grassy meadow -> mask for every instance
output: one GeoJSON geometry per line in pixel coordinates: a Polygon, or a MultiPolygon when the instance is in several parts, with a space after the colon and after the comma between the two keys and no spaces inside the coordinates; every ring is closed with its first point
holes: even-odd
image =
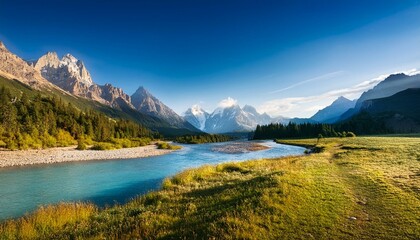
{"type": "MultiPolygon", "coordinates": [[[[214,166],[206,166],[185,171],[163,181],[162,189],[134,199],[127,204],[100,210],[91,204],[65,203],[41,208],[34,213],[18,219],[4,222],[0,226],[0,239],[420,239],[420,137],[357,137],[355,138],[332,138],[320,139],[317,148],[319,153],[275,159],[252,160],[239,163],[227,163],[214,166]]],[[[317,139],[280,141],[284,143],[311,146],[316,143],[317,139]]]]}

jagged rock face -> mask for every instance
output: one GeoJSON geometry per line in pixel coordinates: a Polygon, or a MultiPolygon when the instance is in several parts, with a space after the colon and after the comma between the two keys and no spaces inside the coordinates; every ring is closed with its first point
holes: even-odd
{"type": "MultiPolygon", "coordinates": [[[[127,94],[120,88],[115,87],[110,84],[105,84],[104,86],[100,86],[101,92],[100,97],[110,103],[111,103],[111,105],[115,107],[120,105],[118,101],[116,100],[120,99],[128,105],[132,107],[131,101],[131,97],[127,94]]],[[[99,86],[97,85],[91,85],[94,86],[99,86]]]]}
{"type": "Polygon", "coordinates": [[[122,89],[114,87],[110,84],[106,84],[103,86],[95,84],[83,62],[79,60],[70,54],[67,54],[60,60],[55,52],[49,52],[38,59],[34,64],[34,68],[39,71],[42,75],[44,77],[52,83],[65,90],[75,95],[91,99],[116,108],[121,107],[120,105],[123,104],[132,108],[130,96],[124,93],[122,89]]]}
{"type": "Polygon", "coordinates": [[[34,68],[40,72],[42,76],[54,84],[67,91],[76,95],[86,97],[89,91],[89,87],[93,85],[93,82],[89,73],[86,68],[82,62],[71,55],[67,54],[60,60],[55,52],[49,52],[37,60],[34,65],[34,68]]]}
{"type": "Polygon", "coordinates": [[[15,79],[20,81],[34,88],[39,89],[45,87],[53,87],[53,85],[43,78],[39,72],[32,67],[26,62],[24,60],[13,54],[6,48],[2,42],[0,42],[0,75],[10,79],[15,79]]]}
{"type": "Polygon", "coordinates": [[[159,100],[148,92],[147,90],[141,87],[131,96],[131,102],[137,111],[144,113],[152,116],[157,117],[166,121],[170,124],[177,127],[182,128],[186,128],[195,131],[199,130],[186,121],[176,113],[170,108],[164,104],[159,100]]]}

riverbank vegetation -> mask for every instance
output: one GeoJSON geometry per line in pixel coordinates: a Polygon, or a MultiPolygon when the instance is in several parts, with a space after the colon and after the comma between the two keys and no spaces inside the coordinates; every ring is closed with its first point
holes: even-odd
{"type": "Polygon", "coordinates": [[[335,125],[319,123],[305,123],[299,124],[291,122],[289,124],[273,123],[266,125],[257,125],[256,129],[253,135],[253,139],[273,139],[282,138],[280,139],[289,138],[313,138],[318,136],[327,137],[354,137],[355,135],[353,132],[344,130],[345,128],[335,126],[335,125]]]}
{"type": "Polygon", "coordinates": [[[66,103],[60,98],[52,96],[32,95],[28,95],[24,92],[14,92],[7,88],[1,85],[0,90],[0,148],[5,148],[13,150],[20,149],[35,149],[55,147],[63,147],[78,144],[82,150],[84,139],[90,139],[96,142],[107,142],[117,147],[116,141],[122,141],[121,146],[136,145],[137,141],[132,139],[143,138],[149,138],[154,136],[152,132],[139,124],[128,120],[112,119],[99,112],[91,110],[81,111],[70,103],[66,103]]]}
{"type": "Polygon", "coordinates": [[[139,197],[124,205],[112,207],[100,210],[89,204],[76,206],[65,204],[42,208],[33,214],[16,220],[7,221],[0,225],[0,239],[7,239],[194,239],[420,239],[420,138],[388,137],[357,137],[355,138],[325,138],[318,142],[316,138],[308,139],[283,141],[283,143],[316,147],[320,149],[319,153],[275,159],[252,160],[238,163],[226,163],[215,166],[206,166],[185,171],[163,181],[162,189],[139,197]]]}
{"type": "Polygon", "coordinates": [[[187,144],[195,144],[210,143],[223,142],[230,141],[234,139],[233,137],[227,135],[217,134],[201,134],[197,135],[188,135],[177,137],[175,138],[175,142],[187,144]]]}
{"type": "Polygon", "coordinates": [[[175,145],[165,142],[157,142],[156,145],[158,149],[176,150],[178,150],[182,148],[181,146],[175,145]]]}

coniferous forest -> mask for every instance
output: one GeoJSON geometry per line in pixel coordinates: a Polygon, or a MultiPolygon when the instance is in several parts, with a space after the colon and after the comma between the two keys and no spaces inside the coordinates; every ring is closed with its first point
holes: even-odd
{"type": "Polygon", "coordinates": [[[224,142],[229,141],[234,139],[231,136],[219,134],[200,134],[198,135],[188,135],[177,137],[176,137],[175,141],[179,143],[194,144],[209,143],[224,142]]]}
{"type": "Polygon", "coordinates": [[[327,124],[315,123],[317,124],[309,123],[298,124],[291,122],[287,125],[278,123],[274,123],[266,125],[258,125],[254,133],[253,139],[265,139],[288,138],[302,138],[327,137],[350,137],[356,135],[352,132],[343,130],[341,127],[327,124]]]}
{"type": "Polygon", "coordinates": [[[48,147],[65,146],[76,144],[78,139],[79,144],[85,144],[81,141],[112,142],[116,143],[116,139],[130,139],[137,138],[152,137],[153,133],[146,128],[138,124],[128,120],[112,119],[99,112],[92,110],[81,111],[69,103],[64,102],[59,97],[51,96],[43,96],[39,94],[29,97],[26,93],[15,94],[3,85],[0,89],[0,147],[11,149],[48,148],[48,147]]]}

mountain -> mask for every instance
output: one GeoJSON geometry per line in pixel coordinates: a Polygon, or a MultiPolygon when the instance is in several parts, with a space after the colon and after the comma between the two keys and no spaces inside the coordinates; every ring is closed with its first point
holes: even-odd
{"type": "Polygon", "coordinates": [[[316,122],[325,123],[333,123],[337,121],[343,113],[350,109],[355,107],[356,101],[357,100],[352,101],[342,96],[337,99],[330,105],[320,110],[310,118],[312,120],[316,122]]]}
{"type": "Polygon", "coordinates": [[[39,94],[51,97],[58,97],[64,102],[72,105],[83,111],[99,111],[111,118],[126,119],[139,123],[146,127],[169,137],[200,132],[188,123],[185,123],[186,127],[175,126],[160,118],[137,111],[131,103],[131,97],[123,92],[123,90],[115,87],[110,84],[98,85],[94,83],[88,71],[82,62],[71,55],[67,54],[59,59],[56,53],[51,52],[46,54],[37,60],[29,62],[25,61],[9,51],[0,40],[0,84],[8,87],[11,91],[19,94],[23,92],[32,96],[39,94]]]}
{"type": "Polygon", "coordinates": [[[206,112],[198,106],[196,105],[186,111],[183,118],[196,127],[205,132],[212,133],[221,133],[244,132],[249,132],[254,130],[258,124],[267,124],[272,122],[273,120],[270,116],[265,113],[260,115],[253,106],[246,105],[242,108],[236,104],[226,107],[219,107],[210,114],[206,112]]]}
{"type": "Polygon", "coordinates": [[[82,61],[69,54],[64,55],[60,60],[55,52],[49,52],[42,56],[37,61],[29,63],[34,67],[35,70],[39,71],[44,78],[64,90],[74,95],[94,100],[107,105],[117,108],[122,108],[126,106],[132,107],[130,96],[127,94],[120,88],[115,87],[110,84],[100,85],[94,83],[89,72],[82,61]]]}
{"type": "Polygon", "coordinates": [[[42,77],[40,73],[32,67],[27,64],[24,60],[10,52],[0,40],[0,75],[8,79],[15,79],[35,89],[54,90],[61,92],[63,91],[42,77]]]}
{"type": "Polygon", "coordinates": [[[359,112],[346,120],[339,123],[343,128],[353,130],[353,131],[365,134],[392,133],[405,133],[420,132],[420,88],[410,88],[388,97],[375,99],[366,100],[361,104],[359,112]]]}
{"type": "Polygon", "coordinates": [[[36,61],[30,63],[34,68],[40,72],[42,76],[54,84],[72,94],[81,97],[93,100],[124,112],[132,116],[136,117],[144,115],[151,116],[154,120],[151,124],[147,124],[148,127],[163,132],[169,136],[180,134],[188,134],[192,132],[200,132],[195,128],[185,121],[172,110],[150,94],[142,87],[133,95],[135,98],[133,103],[131,97],[120,88],[115,87],[111,84],[99,85],[93,81],[89,72],[83,62],[70,54],[66,54],[60,60],[55,52],[49,52],[42,56],[36,61]],[[136,103],[136,107],[132,104],[136,103]]]}
{"type": "Polygon", "coordinates": [[[384,121],[386,128],[398,133],[411,132],[420,132],[420,88],[410,88],[397,93],[389,97],[367,100],[363,102],[361,110],[367,112],[376,118],[379,118],[384,121]]]}
{"type": "Polygon", "coordinates": [[[395,94],[409,88],[420,88],[420,74],[412,75],[410,76],[403,73],[393,74],[389,76],[385,79],[379,83],[373,88],[363,93],[358,100],[356,104],[356,108],[360,107],[363,102],[370,99],[375,99],[387,97],[395,94]]]}
{"type": "Polygon", "coordinates": [[[205,128],[205,132],[212,133],[242,132],[252,131],[253,127],[251,121],[247,118],[245,114],[239,106],[240,105],[233,105],[225,108],[220,107],[215,109],[213,113],[210,115],[206,121],[205,128]]]}
{"type": "Polygon", "coordinates": [[[143,87],[139,87],[135,93],[131,97],[131,102],[135,109],[140,112],[155,117],[162,119],[165,121],[178,128],[184,128],[194,132],[201,132],[191,124],[185,120],[170,108],[164,104],[158,99],[151,94],[143,87]]]}
{"type": "Polygon", "coordinates": [[[190,108],[184,113],[184,119],[187,121],[195,127],[200,130],[203,131],[205,130],[205,126],[208,116],[211,115],[204,110],[198,105],[195,105],[190,108]]]}
{"type": "Polygon", "coordinates": [[[372,99],[384,98],[405,90],[409,88],[420,88],[420,74],[412,75],[407,75],[403,73],[397,74],[392,74],[382,81],[378,83],[375,87],[363,93],[357,101],[355,107],[347,111],[340,116],[341,121],[349,118],[359,112],[362,106],[364,101],[372,99]]]}

